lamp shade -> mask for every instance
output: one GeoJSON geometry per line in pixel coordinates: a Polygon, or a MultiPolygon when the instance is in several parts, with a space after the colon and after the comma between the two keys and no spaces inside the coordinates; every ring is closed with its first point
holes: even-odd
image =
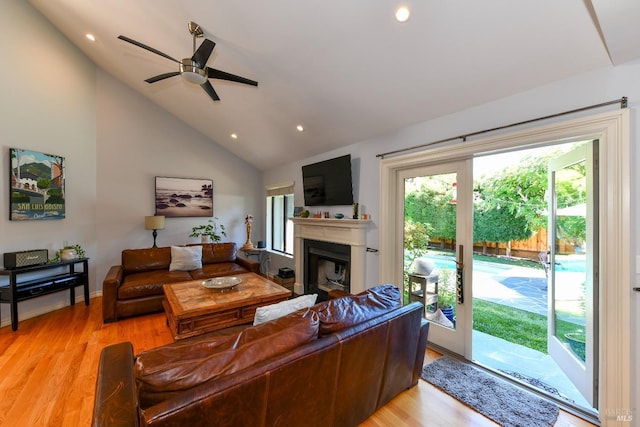
{"type": "Polygon", "coordinates": [[[164,229],[165,217],[163,216],[145,216],[145,229],[150,230],[159,230],[164,229]]]}

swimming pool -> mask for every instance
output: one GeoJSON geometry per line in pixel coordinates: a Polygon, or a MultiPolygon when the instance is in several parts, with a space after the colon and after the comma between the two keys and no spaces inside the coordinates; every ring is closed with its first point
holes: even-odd
{"type": "MultiPolygon", "coordinates": [[[[584,257],[578,257],[573,255],[569,256],[565,256],[559,255],[556,259],[558,263],[555,268],[559,271],[568,272],[585,272],[586,260],[584,257]]],[[[486,261],[473,260],[473,272],[484,273],[492,275],[499,275],[508,271],[516,267],[516,266],[486,261]]],[[[435,267],[439,270],[449,270],[453,271],[457,268],[453,257],[441,255],[427,255],[423,257],[434,261],[435,267]]]]}
{"type": "MultiPolygon", "coordinates": [[[[514,267],[508,265],[483,261],[473,261],[473,268],[474,272],[486,273],[488,274],[497,275],[512,269],[514,267]]],[[[456,265],[454,259],[450,257],[434,255],[429,255],[424,257],[433,260],[437,269],[442,270],[448,269],[451,270],[456,270],[456,265]]]]}

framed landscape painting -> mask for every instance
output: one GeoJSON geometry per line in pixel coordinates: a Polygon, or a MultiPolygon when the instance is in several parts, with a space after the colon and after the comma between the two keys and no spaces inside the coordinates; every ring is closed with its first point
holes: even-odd
{"type": "Polygon", "coordinates": [[[64,157],[16,148],[10,148],[10,220],[49,220],[65,218],[65,166],[64,157]]]}
{"type": "Polygon", "coordinates": [[[208,179],[174,178],[170,177],[155,177],[155,193],[156,215],[168,217],[213,217],[213,195],[212,180],[208,179]]]}

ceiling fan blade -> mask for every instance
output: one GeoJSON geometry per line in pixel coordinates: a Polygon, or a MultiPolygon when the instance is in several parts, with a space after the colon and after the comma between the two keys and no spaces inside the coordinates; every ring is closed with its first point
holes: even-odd
{"type": "Polygon", "coordinates": [[[206,69],[208,78],[212,78],[226,80],[246,84],[256,86],[258,86],[258,82],[242,77],[211,68],[207,67],[206,69]]]}
{"type": "Polygon", "coordinates": [[[164,53],[158,50],[139,42],[125,36],[121,35],[117,38],[132,44],[149,51],[156,54],[164,57],[175,62],[179,63],[181,62],[164,53]]]}
{"type": "Polygon", "coordinates": [[[208,82],[203,83],[201,86],[214,101],[219,101],[220,99],[210,82],[206,81],[208,82]]]}
{"type": "Polygon", "coordinates": [[[146,79],[145,78],[145,82],[150,83],[154,83],[161,80],[169,78],[175,76],[180,75],[180,72],[169,72],[146,79]]]}
{"type": "Polygon", "coordinates": [[[193,55],[191,59],[198,64],[200,68],[204,68],[215,46],[215,42],[208,39],[205,39],[193,55]]]}

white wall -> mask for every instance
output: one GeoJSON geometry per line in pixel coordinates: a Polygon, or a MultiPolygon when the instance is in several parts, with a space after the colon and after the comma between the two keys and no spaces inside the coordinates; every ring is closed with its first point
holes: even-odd
{"type": "MultiPolygon", "coordinates": [[[[631,183],[638,183],[638,167],[640,163],[640,152],[637,148],[640,143],[637,127],[640,117],[640,61],[633,61],[619,66],[598,70],[519,94],[472,109],[398,130],[380,137],[356,143],[350,146],[265,172],[263,176],[264,184],[294,180],[296,184],[295,191],[295,205],[303,205],[301,166],[310,163],[350,153],[357,163],[354,169],[354,198],[365,207],[365,211],[372,215],[373,224],[367,235],[367,246],[377,248],[379,239],[377,223],[379,216],[379,168],[377,154],[482,130],[604,102],[628,96],[632,115],[632,128],[631,132],[632,146],[631,169],[635,174],[631,183]]],[[[637,212],[640,212],[640,188],[635,184],[631,190],[634,224],[628,234],[635,252],[640,257],[640,251],[637,244],[640,238],[640,230],[637,212]]],[[[640,337],[640,293],[630,290],[627,297],[632,299],[633,325],[632,336],[640,337]]],[[[366,283],[368,287],[378,285],[378,263],[376,254],[367,253],[366,283]]],[[[598,113],[620,107],[611,106],[552,120],[561,121],[598,113]]],[[[636,410],[633,422],[640,426],[640,414],[636,411],[640,406],[640,389],[634,391],[636,410]]],[[[640,354],[640,339],[636,338],[629,346],[635,355],[640,354]]],[[[628,272],[635,286],[640,286],[640,276],[635,270],[628,272]]],[[[634,384],[640,383],[639,372],[633,372],[634,384]]],[[[526,125],[532,127],[550,122],[526,125]]]]}
{"type": "MultiPolygon", "coordinates": [[[[0,252],[47,248],[52,256],[65,242],[82,244],[90,258],[90,288],[93,296],[100,294],[104,276],[111,265],[120,264],[121,249],[151,247],[153,239],[150,231],[144,229],[144,216],[154,214],[154,177],[159,176],[212,179],[214,184],[214,214],[227,229],[227,241],[235,241],[241,246],[247,238],[243,219],[248,212],[259,218],[263,216],[261,175],[257,170],[100,70],[26,2],[4,0],[0,21],[0,127],[3,131],[0,182],[0,190],[4,208],[0,213],[0,252]],[[66,219],[52,221],[9,221],[9,150],[12,146],[64,156],[66,163],[66,219]]],[[[165,246],[198,241],[188,237],[192,226],[207,222],[207,218],[167,218],[164,230],[158,231],[158,245],[165,246]]],[[[20,320],[68,305],[68,293],[62,292],[19,303],[20,320]]],[[[0,305],[2,326],[9,324],[9,305],[0,305]]],[[[263,225],[256,221],[252,233],[253,240],[262,235],[263,225]]],[[[82,300],[81,288],[76,291],[78,299],[82,300]]],[[[0,283],[6,283],[6,278],[0,278],[0,283]]]]}
{"type": "MultiPolygon", "coordinates": [[[[150,231],[144,229],[144,216],[155,213],[154,195],[155,176],[191,178],[207,178],[213,180],[213,213],[226,228],[227,236],[223,241],[235,241],[240,247],[246,239],[244,219],[248,212],[262,218],[262,204],[263,192],[259,172],[248,164],[100,70],[97,74],[98,116],[97,135],[97,234],[98,250],[101,255],[98,266],[98,279],[102,280],[109,266],[119,264],[121,249],[151,247],[153,239],[150,231]]],[[[203,224],[210,218],[165,218],[165,230],[158,230],[157,246],[179,245],[199,240],[188,237],[194,225],[203,224]]],[[[262,232],[262,224],[256,221],[251,240],[257,241],[262,232]]]]}
{"type": "MultiPolygon", "coordinates": [[[[96,121],[95,66],[30,6],[21,1],[3,1],[0,16],[0,107],[1,151],[0,196],[2,208],[0,212],[0,253],[33,249],[48,249],[51,257],[65,242],[82,244],[91,258],[96,258],[95,216],[96,212],[96,121]],[[66,163],[66,218],[61,220],[39,221],[9,221],[9,148],[28,149],[63,156],[66,163]]],[[[19,303],[20,319],[42,312],[42,307],[60,307],[68,304],[68,292],[60,292],[55,294],[19,303]]],[[[9,322],[9,304],[0,304],[3,326],[9,322]]],[[[90,269],[90,280],[95,290],[96,266],[92,261],[90,269]]],[[[6,276],[1,279],[6,284],[6,276]]]]}

